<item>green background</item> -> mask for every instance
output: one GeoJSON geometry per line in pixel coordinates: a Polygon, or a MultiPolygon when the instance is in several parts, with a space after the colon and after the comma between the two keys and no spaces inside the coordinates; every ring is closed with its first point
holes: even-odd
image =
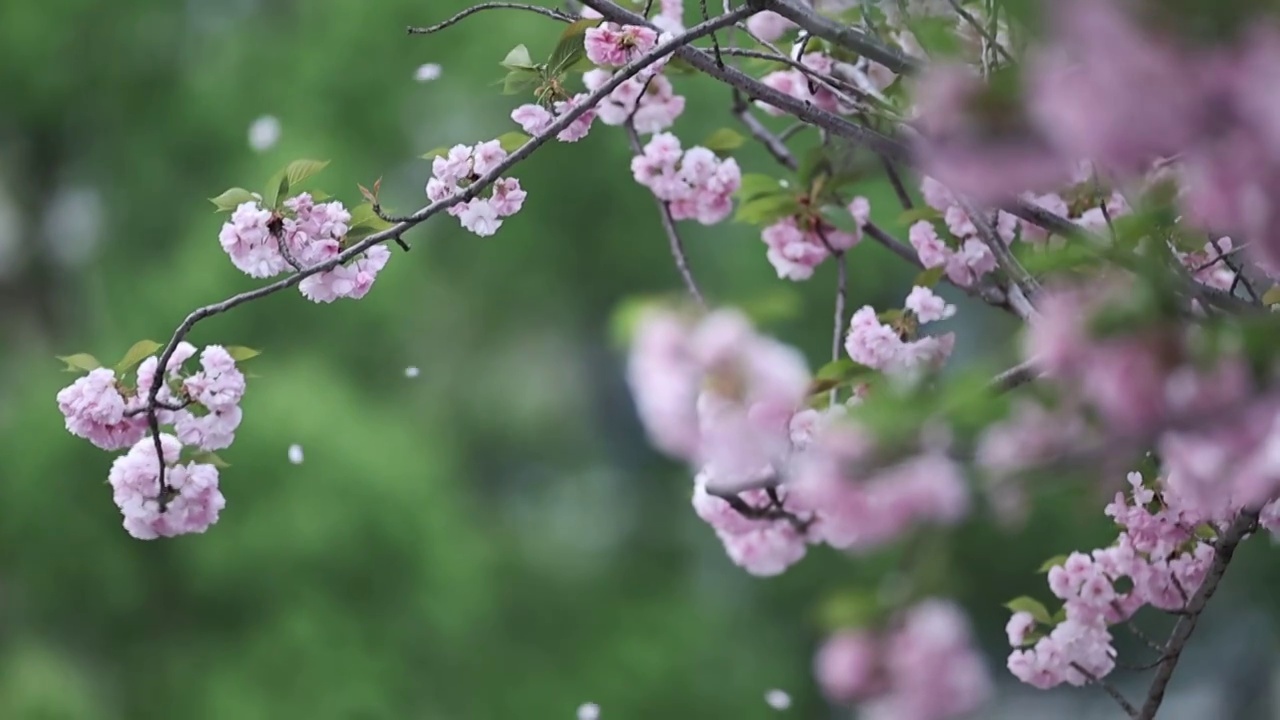
{"type": "MultiPolygon", "coordinates": [[[[189,310],[258,285],[232,267],[215,240],[221,220],[206,199],[235,184],[259,189],[274,170],[301,156],[333,161],[314,185],[356,205],[356,185],[382,177],[386,204],[404,213],[423,204],[427,148],[484,140],[515,129],[506,115],[521,99],[500,95],[498,61],[518,42],[546,54],[560,29],[528,13],[485,13],[434,37],[407,37],[403,28],[443,20],[464,2],[61,0],[0,3],[0,506],[0,719],[11,720],[568,718],[582,701],[599,702],[609,718],[752,718],[773,716],[762,695],[776,686],[794,695],[794,717],[826,717],[809,675],[823,598],[869,584],[896,556],[852,560],[822,548],[780,579],[754,579],[728,563],[715,537],[689,510],[689,473],[648,449],[622,380],[624,354],[610,339],[610,313],[626,297],[679,289],[651,197],[630,178],[625,136],[600,124],[581,144],[549,144],[515,172],[530,193],[524,209],[491,238],[476,238],[442,216],[413,231],[366,299],[321,306],[286,291],[199,324],[192,341],[258,347],[236,443],[222,454],[227,509],[210,533],[151,543],[127,537],[104,481],[112,457],[65,433],[53,395],[72,379],[52,356],[87,351],[110,363],[140,338],[165,341],[189,310]],[[246,128],[263,113],[280,117],[283,139],[266,154],[248,148],[246,128]],[[441,79],[420,85],[413,73],[425,61],[443,65],[441,79]],[[305,448],[305,463],[291,466],[285,451],[294,442],[305,448]]],[[[1003,675],[1002,601],[1022,593],[1049,594],[1034,569],[1047,556],[1108,541],[1099,492],[1065,482],[1040,493],[1042,510],[1024,527],[1001,529],[984,517],[928,545],[936,588],[960,598],[973,614],[998,675],[1003,675]]],[[[715,302],[756,299],[794,312],[767,327],[822,364],[830,346],[831,266],[799,286],[776,278],[754,227],[683,227],[698,280],[715,302]]],[[[869,244],[850,256],[853,302],[895,307],[908,289],[912,271],[869,244]]],[[[987,308],[962,304],[956,362],[1007,358],[1008,321],[987,308]]],[[[688,145],[731,123],[727,89],[699,79],[679,79],[690,107],[675,129],[688,145]]],[[[872,185],[875,219],[893,228],[899,212],[884,188],[872,185]]],[[[775,172],[764,153],[745,147],[738,156],[746,172],[775,172]]],[[[1270,586],[1263,556],[1231,589],[1270,586]]]]}

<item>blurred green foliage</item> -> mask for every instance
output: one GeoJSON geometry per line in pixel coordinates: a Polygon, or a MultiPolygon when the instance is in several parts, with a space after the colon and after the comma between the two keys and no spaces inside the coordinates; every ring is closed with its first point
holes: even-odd
{"type": "MultiPolygon", "coordinates": [[[[581,143],[548,145],[518,171],[530,199],[493,239],[476,239],[442,216],[412,232],[367,299],[319,307],[288,291],[203,322],[191,340],[259,348],[237,442],[221,454],[227,509],[209,534],[148,543],[127,537],[104,482],[111,457],[64,433],[52,397],[71,378],[52,356],[84,352],[114,360],[143,337],[164,341],[189,310],[258,285],[232,268],[215,241],[220,221],[207,199],[233,186],[257,188],[290,159],[313,156],[333,162],[313,184],[355,206],[357,184],[383,177],[383,201],[395,213],[422,205],[426,148],[492,138],[515,129],[506,116],[520,99],[501,95],[501,59],[518,43],[543,57],[561,28],[531,14],[485,13],[436,36],[409,37],[403,28],[439,21],[466,2],[239,0],[208,2],[64,0],[0,3],[0,192],[14,210],[7,241],[19,247],[0,279],[0,581],[0,718],[17,720],[392,719],[570,717],[579,702],[598,701],[611,718],[770,717],[762,693],[777,686],[795,695],[797,718],[821,713],[807,673],[829,595],[866,587],[901,559],[895,552],[852,561],[822,549],[781,579],[752,579],[730,565],[714,536],[689,510],[687,473],[649,450],[626,395],[620,353],[608,336],[612,309],[629,297],[679,288],[651,198],[631,180],[623,135],[602,126],[581,143]],[[100,221],[74,253],[67,236],[62,197],[82,190],[101,198],[100,221]],[[263,113],[281,118],[283,139],[263,155],[248,149],[246,128],[263,113]],[[416,84],[413,71],[427,61],[444,66],[440,80],[416,84]],[[302,466],[289,465],[285,450],[294,442],[306,448],[302,466]]],[[[999,646],[1005,599],[1044,590],[1034,570],[1045,557],[1107,538],[1096,497],[1065,481],[1024,529],[1007,531],[984,520],[926,546],[938,589],[967,602],[993,649],[999,646]]],[[[801,286],[778,282],[751,226],[684,227],[692,265],[713,301],[755,303],[770,330],[808,350],[815,368],[829,359],[832,267],[801,286]]],[[[854,302],[898,306],[914,273],[869,244],[849,258],[854,302]]],[[[676,129],[684,139],[708,138],[731,122],[728,90],[699,79],[681,79],[690,107],[676,129]]],[[[984,307],[962,305],[958,359],[989,356],[1011,324],[984,307]]],[[[904,229],[888,187],[862,183],[882,225],[904,229]]],[[[734,151],[745,172],[776,172],[767,155],[749,144],[734,151]]]]}

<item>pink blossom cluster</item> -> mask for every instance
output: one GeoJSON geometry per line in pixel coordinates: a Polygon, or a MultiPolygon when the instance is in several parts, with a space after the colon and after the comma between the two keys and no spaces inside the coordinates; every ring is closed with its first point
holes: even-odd
{"type": "MultiPolygon", "coordinates": [[[[588,98],[588,93],[579,93],[570,98],[551,101],[549,107],[539,104],[523,104],[511,112],[511,119],[530,135],[540,135],[548,131],[552,124],[571,111],[583,104],[588,98]]],[[[579,115],[566,127],[557,133],[556,139],[562,142],[576,142],[587,136],[596,117],[596,108],[586,110],[579,115]]]]}
{"type": "MultiPolygon", "coordinates": [[[[642,74],[623,82],[599,103],[595,108],[596,115],[601,122],[610,126],[620,126],[630,120],[638,134],[647,135],[660,132],[672,126],[685,109],[685,97],[675,94],[671,81],[663,75],[654,75],[647,79],[642,74]]],[[[595,92],[612,78],[612,74],[607,70],[597,68],[583,74],[583,81],[588,91],[595,92]]]]}
{"type": "Polygon", "coordinates": [[[720,159],[709,149],[697,146],[682,151],[680,140],[670,133],[656,133],[644,147],[642,153],[632,159],[631,168],[635,180],[651,190],[657,198],[667,203],[674,220],[693,219],[704,225],[711,225],[723,221],[732,212],[732,196],[741,186],[741,170],[733,158],[720,159]]]}
{"type": "MultiPolygon", "coordinates": [[[[219,235],[220,244],[237,268],[254,278],[272,277],[290,269],[305,269],[333,261],[341,254],[352,217],[340,202],[315,203],[310,193],[302,193],[284,202],[285,212],[274,212],[253,201],[240,204],[224,224],[219,235]]],[[[303,295],[314,302],[330,302],[339,298],[361,299],[369,290],[376,277],[390,258],[390,253],[383,245],[374,245],[352,260],[304,278],[299,287],[303,295]]]]}
{"type": "Polygon", "coordinates": [[[1128,474],[1129,493],[1118,492],[1105,511],[1122,529],[1115,544],[1089,553],[1074,552],[1048,572],[1049,589],[1064,603],[1061,621],[1045,632],[1038,631],[1036,619],[1027,611],[1015,613],[1006,628],[1014,650],[1008,660],[1008,668],[1020,680],[1042,689],[1065,683],[1079,686],[1107,675],[1116,665],[1109,626],[1129,620],[1143,605],[1172,612],[1182,610],[1206,578],[1214,557],[1214,547],[1199,530],[1224,526],[1222,519],[1204,515],[1201,503],[1190,501],[1160,479],[1149,485],[1139,473],[1128,474]]]}
{"type": "Polygon", "coordinates": [[[125,528],[140,540],[206,530],[215,520],[224,502],[217,488],[217,468],[202,463],[175,464],[183,446],[204,452],[228,448],[243,417],[239,405],[245,391],[245,378],[228,350],[213,344],[200,352],[200,370],[183,374],[183,365],[196,355],[196,347],[183,341],[174,350],[156,396],[158,425],[172,427],[174,433],[161,435],[165,453],[166,485],[175,496],[161,499],[158,478],[160,465],[148,427],[147,404],[160,359],[154,355],[142,361],[136,372],[137,385],[130,387],[109,368],[97,368],[57,393],[57,402],[69,432],[109,451],[131,449],[113,465],[110,478],[117,503],[125,517],[125,528]]]}
{"type": "MultiPolygon", "coordinates": [[[[811,379],[803,357],[793,349],[756,333],[744,316],[729,310],[716,311],[699,320],[652,307],[638,321],[628,367],[628,380],[641,419],[654,446],[698,469],[693,506],[722,540],[731,559],[756,575],[775,575],[804,556],[807,544],[825,543],[840,549],[867,550],[889,542],[920,523],[952,524],[968,511],[968,490],[960,468],[937,447],[882,468],[872,464],[876,444],[855,425],[843,421],[844,404],[821,410],[805,407],[811,379]]],[[[954,308],[921,287],[908,301],[910,312],[935,322],[954,314],[954,308]]],[[[856,391],[848,402],[860,402],[856,391]]]]}
{"type": "Polygon", "coordinates": [[[163,456],[165,491],[160,488],[160,460],[153,440],[149,437],[139,441],[124,455],[115,460],[108,475],[108,481],[112,488],[114,501],[122,513],[124,527],[131,536],[143,540],[204,532],[219,519],[220,512],[225,506],[225,499],[218,487],[219,477],[217,468],[213,464],[194,462],[180,463],[179,459],[183,446],[176,437],[162,433],[160,440],[163,456]]]}
{"type": "Polygon", "coordinates": [[[1083,157],[1123,181],[1141,178],[1157,166],[1166,165],[1178,186],[1182,220],[1217,237],[1223,234],[1254,239],[1247,249],[1255,263],[1272,275],[1280,265],[1280,243],[1272,231],[1280,208],[1280,104],[1271,101],[1268,89],[1280,69],[1280,24],[1263,15],[1227,41],[1191,42],[1179,35],[1191,18],[1168,12],[1164,22],[1154,23],[1134,12],[1134,4],[1113,0],[1086,0],[1070,3],[1050,3],[1046,27],[1053,28],[1048,42],[1035,49],[1024,66],[1021,107],[1002,111],[1002,127],[1016,117],[1021,132],[1002,132],[998,141],[978,131],[966,133],[971,101],[983,91],[976,72],[956,66],[932,70],[917,89],[924,139],[921,150],[930,174],[981,201],[997,202],[1026,191],[1040,192],[1061,182],[1072,163],[1083,157]]]}
{"type": "Polygon", "coordinates": [[[634,61],[653,50],[658,41],[658,32],[650,28],[631,25],[620,25],[608,22],[604,22],[585,31],[584,46],[587,57],[594,64],[605,67],[620,67],[634,61]]]}
{"type": "Polygon", "coordinates": [[[857,706],[859,717],[868,720],[943,720],[965,716],[979,709],[993,694],[994,685],[981,651],[975,647],[969,623],[962,610],[950,601],[931,598],[920,601],[903,612],[883,630],[857,629],[843,630],[829,637],[815,655],[814,675],[823,694],[831,703],[857,706]]]}
{"type": "MultiPolygon", "coordinates": [[[[897,327],[882,322],[872,306],[864,306],[853,314],[845,341],[845,348],[850,358],[860,364],[878,370],[892,373],[909,372],[941,366],[950,355],[954,346],[954,333],[908,339],[914,332],[914,328],[897,327]]],[[[915,286],[906,300],[906,310],[914,320],[913,327],[947,319],[955,314],[955,307],[936,295],[927,287],[915,286]]]]}
{"type": "Polygon", "coordinates": [[[764,228],[761,237],[767,247],[767,258],[775,269],[779,278],[799,281],[811,278],[815,268],[834,253],[842,253],[854,247],[862,238],[862,229],[869,220],[870,210],[869,201],[864,197],[856,197],[847,207],[856,224],[853,232],[838,229],[819,214],[794,215],[786,217],[764,228]]]}
{"type": "MultiPolygon", "coordinates": [[[[434,203],[444,201],[498,168],[509,155],[497,139],[473,145],[454,145],[445,155],[433,158],[432,175],[426,186],[427,197],[434,203]]],[[[498,178],[493,181],[489,197],[474,197],[466,202],[453,205],[446,210],[452,216],[458,218],[463,228],[481,237],[493,236],[501,226],[503,220],[519,211],[527,195],[516,178],[498,178]]]]}
{"type": "MultiPolygon", "coordinates": [[[[845,114],[853,111],[855,107],[849,98],[834,91],[831,84],[815,81],[811,76],[832,77],[836,62],[827,54],[819,52],[809,52],[800,57],[800,64],[809,69],[809,74],[797,69],[792,69],[771,72],[760,79],[761,83],[773,89],[802,101],[810,103],[821,109],[829,112],[845,114]]],[[[763,101],[757,101],[756,105],[769,115],[780,116],[786,112],[763,101]]]]}
{"type": "Polygon", "coordinates": [[[809,533],[813,539],[841,549],[865,552],[889,543],[916,525],[927,524],[952,525],[962,519],[970,509],[968,488],[960,467],[939,448],[930,448],[919,454],[884,467],[877,463],[875,442],[857,424],[828,420],[819,425],[810,443],[793,457],[787,476],[790,502],[810,513],[809,533]]]}
{"type": "Polygon", "coordinates": [[[1049,288],[1038,298],[1038,315],[1029,321],[1024,353],[1029,362],[1061,383],[1072,401],[1093,409],[1107,428],[1136,439],[1178,418],[1211,417],[1246,400],[1253,385],[1245,362],[1241,358],[1223,356],[1208,368],[1191,360],[1197,333],[1159,324],[1137,331],[1098,336],[1091,326],[1103,308],[1123,307],[1133,299],[1131,279],[1115,275],[1094,277],[1088,284],[1049,288]]]}
{"type": "Polygon", "coordinates": [[[749,517],[733,507],[726,499],[712,494],[706,489],[706,476],[701,474],[695,480],[695,488],[692,502],[697,515],[714,529],[732,562],[754,575],[764,577],[778,575],[803,558],[812,539],[807,530],[806,513],[789,501],[786,487],[775,488],[771,493],[762,489],[752,489],[738,494],[736,499],[761,517],[749,517]],[[777,516],[782,512],[790,513],[796,521],[777,516]]]}

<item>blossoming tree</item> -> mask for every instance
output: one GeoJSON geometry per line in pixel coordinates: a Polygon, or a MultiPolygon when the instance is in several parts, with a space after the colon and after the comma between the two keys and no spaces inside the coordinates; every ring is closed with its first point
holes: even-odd
{"type": "MultiPolygon", "coordinates": [[[[819,543],[859,556],[982,517],[1016,520],[1030,491],[1027,474],[1082,466],[1114,487],[1114,500],[1099,509],[1119,528],[1112,544],[1045,560],[1050,606],[1027,596],[1010,601],[1008,672],[1036,688],[1096,684],[1131,718],[1155,718],[1185,645],[1243,540],[1280,528],[1280,391],[1276,386],[1280,243],[1270,237],[1280,197],[1280,107],[1269,87],[1280,75],[1280,26],[1272,3],[1129,0],[928,0],[827,3],[798,0],[732,0],[687,10],[680,0],[585,0],[563,9],[491,1],[410,34],[431,36],[483,11],[528,12],[530,37],[555,39],[549,57],[498,48],[515,131],[426,153],[433,170],[422,209],[401,217],[383,210],[376,181],[353,207],[302,188],[326,163],[296,160],[260,190],[229,188],[212,201],[228,217],[217,240],[236,269],[270,283],[192,311],[164,344],[143,340],[111,368],[86,353],[61,358],[81,376],[56,397],[70,433],[118,455],[106,475],[127,532],[140,540],[206,532],[225,508],[218,455],[241,430],[247,347],[191,345],[185,338],[200,321],[292,287],[317,304],[364,297],[413,227],[442,212],[479,237],[495,235],[531,198],[514,172],[536,150],[607,131],[630,146],[636,191],[650,194],[683,292],[625,313],[631,342],[626,379],[653,447],[690,466],[693,510],[721,540],[729,560],[756,576],[780,575],[819,543]],[[683,253],[681,223],[732,223],[754,225],[779,282],[807,282],[824,262],[836,267],[831,355],[816,359],[758,332],[746,312],[717,303],[683,253]],[[949,285],[1022,321],[1022,363],[1008,369],[948,368],[956,336],[940,331],[958,310],[934,291],[949,285]],[[1107,681],[1118,665],[1112,636],[1147,606],[1177,617],[1171,635],[1154,645],[1146,697],[1127,700],[1107,681]],[[897,308],[848,308],[846,264],[865,244],[881,245],[919,272],[897,308]],[[732,88],[735,123],[696,145],[680,137],[683,77],[697,72],[732,88]],[[853,189],[873,173],[892,187],[901,207],[874,207],[853,189]],[[741,168],[732,152],[747,141],[762,144],[776,164],[741,168]],[[883,229],[888,217],[910,226],[904,240],[883,229]]],[[[975,712],[990,695],[993,681],[957,604],[907,584],[883,593],[830,637],[815,657],[815,678],[828,699],[882,720],[939,720],[975,712]]]]}

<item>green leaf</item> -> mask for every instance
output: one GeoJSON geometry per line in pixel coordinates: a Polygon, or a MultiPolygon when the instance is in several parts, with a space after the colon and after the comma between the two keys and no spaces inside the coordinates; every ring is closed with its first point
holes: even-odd
{"type": "Polygon", "coordinates": [[[115,369],[118,374],[122,374],[163,347],[163,344],[150,340],[143,340],[137,342],[129,349],[121,360],[116,364],[115,369]]]}
{"type": "Polygon", "coordinates": [[[1052,617],[1045,606],[1040,602],[1027,596],[1021,596],[1005,604],[1004,607],[1014,612],[1028,612],[1037,622],[1045,624],[1052,624],[1052,617]]]}
{"type": "Polygon", "coordinates": [[[570,24],[562,33],[546,64],[548,75],[552,77],[559,77],[586,56],[584,42],[584,37],[587,30],[600,24],[603,19],[596,18],[592,19],[581,19],[570,24]]]}
{"type": "Polygon", "coordinates": [[[1048,559],[1038,567],[1037,573],[1047,573],[1055,567],[1061,566],[1067,561],[1068,557],[1067,555],[1058,555],[1048,559]]]}
{"type": "Polygon", "coordinates": [[[450,146],[441,146],[428,151],[420,156],[422,159],[431,160],[437,157],[443,157],[447,156],[450,148],[450,146]]]}
{"type": "Polygon", "coordinates": [[[812,149],[803,157],[799,163],[797,171],[797,177],[802,186],[809,187],[819,175],[830,172],[830,164],[827,160],[824,147],[820,146],[812,149]]]}
{"type": "Polygon", "coordinates": [[[753,293],[750,297],[731,304],[746,314],[758,327],[795,319],[799,316],[803,306],[803,298],[793,285],[774,285],[771,290],[761,293],[753,293]]]}
{"type": "Polygon", "coordinates": [[[945,266],[940,266],[927,269],[918,274],[913,283],[914,286],[930,288],[934,287],[941,279],[945,272],[945,266]]]}
{"type": "Polygon", "coordinates": [[[875,594],[864,590],[853,590],[839,593],[828,597],[820,606],[818,612],[818,621],[823,629],[829,631],[866,627],[872,624],[882,615],[883,611],[875,594]]]}
{"type": "Polygon", "coordinates": [[[1261,299],[1265,305],[1274,305],[1280,302],[1280,285],[1275,285],[1264,293],[1261,299]]]}
{"type": "Polygon", "coordinates": [[[513,69],[503,79],[503,89],[502,91],[504,95],[516,95],[524,92],[541,81],[541,76],[536,70],[522,69],[513,69]]]}
{"type": "Polygon", "coordinates": [[[347,237],[348,242],[354,242],[374,233],[383,231],[393,226],[393,224],[381,218],[374,211],[371,203],[364,203],[350,210],[352,218],[350,222],[347,237]]]}
{"type": "Polygon", "coordinates": [[[798,201],[794,196],[782,194],[759,197],[741,204],[735,214],[733,221],[756,225],[765,225],[770,224],[788,216],[797,214],[801,209],[798,201]]]}
{"type": "Polygon", "coordinates": [[[215,453],[206,451],[198,453],[192,456],[191,460],[196,463],[213,465],[215,468],[224,469],[230,467],[230,464],[224,461],[215,453]]]}
{"type": "Polygon", "coordinates": [[[730,128],[722,128],[713,132],[707,139],[703,141],[702,146],[721,156],[725,156],[731,151],[742,146],[746,140],[741,134],[730,128]]]}
{"type": "Polygon", "coordinates": [[[285,176],[290,186],[296,186],[323,170],[330,162],[306,159],[294,161],[287,166],[285,170],[285,176]]]}
{"type": "Polygon", "coordinates": [[[531,139],[529,135],[519,132],[514,131],[503,134],[497,138],[503,150],[508,153],[513,152],[521,147],[531,139]]]}
{"type": "Polygon", "coordinates": [[[229,355],[237,362],[241,362],[255,357],[261,354],[261,351],[242,346],[230,346],[225,348],[229,355]]]}
{"type": "Polygon", "coordinates": [[[58,359],[64,362],[67,366],[63,371],[70,372],[91,371],[100,368],[101,364],[94,356],[84,353],[80,353],[67,356],[57,356],[58,359]]]}
{"type": "Polygon", "coordinates": [[[1218,534],[1215,528],[1211,525],[1206,523],[1202,523],[1195,528],[1195,536],[1201,540],[1210,541],[1217,539],[1218,534]]]}
{"type": "Polygon", "coordinates": [[[937,222],[941,220],[943,216],[935,209],[926,205],[922,205],[903,212],[898,219],[898,223],[904,226],[909,226],[922,220],[927,220],[931,222],[937,222]]]}
{"type": "Polygon", "coordinates": [[[629,347],[640,322],[651,309],[666,306],[677,308],[679,302],[674,295],[667,294],[646,294],[623,298],[615,307],[610,317],[610,336],[616,348],[623,349],[629,347]]]}
{"type": "Polygon", "coordinates": [[[229,212],[234,210],[244,203],[257,201],[258,197],[244,188],[234,187],[227,190],[218,196],[210,199],[219,212],[229,212]]]}
{"type": "Polygon", "coordinates": [[[818,369],[815,375],[816,379],[825,381],[848,382],[875,371],[873,369],[847,358],[843,358],[830,362],[818,369]]]}
{"type": "Polygon", "coordinates": [[[537,70],[538,66],[533,61],[526,46],[522,44],[512,49],[506,56],[500,64],[504,67],[510,70],[537,70]]]}
{"type": "Polygon", "coordinates": [[[682,58],[678,57],[672,56],[663,68],[664,74],[691,75],[698,73],[697,69],[682,58]]]}
{"type": "Polygon", "coordinates": [[[749,201],[765,195],[775,195],[786,191],[778,179],[768,175],[752,173],[742,176],[740,187],[736,194],[740,200],[749,201]]]}
{"type": "Polygon", "coordinates": [[[907,24],[912,33],[923,48],[931,55],[946,57],[953,57],[959,54],[961,48],[955,31],[955,18],[950,16],[942,17],[916,17],[908,20],[907,24]]]}
{"type": "Polygon", "coordinates": [[[877,319],[884,324],[892,324],[901,322],[905,315],[905,311],[901,309],[893,309],[889,310],[883,311],[877,315],[877,319]]]}
{"type": "Polygon", "coordinates": [[[272,176],[267,185],[266,189],[263,194],[263,202],[266,207],[272,209],[277,209],[280,205],[280,203],[288,194],[290,186],[287,175],[287,168],[281,170],[272,176]]]}

